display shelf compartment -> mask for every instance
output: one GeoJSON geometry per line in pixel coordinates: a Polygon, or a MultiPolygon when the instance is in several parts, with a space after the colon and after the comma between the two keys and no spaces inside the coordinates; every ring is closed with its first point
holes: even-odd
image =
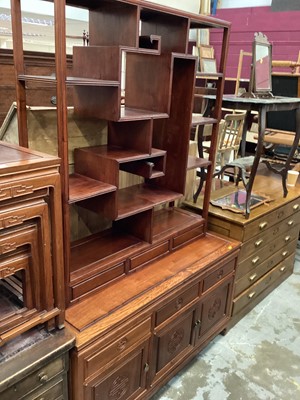
{"type": "Polygon", "coordinates": [[[153,178],[153,177],[164,174],[166,152],[163,150],[151,148],[151,154],[143,153],[134,149],[128,148],[124,148],[117,146],[112,146],[102,145],[75,149],[74,154],[75,168],[75,172],[80,174],[114,186],[119,188],[119,170],[127,171],[146,178],[153,178]]]}
{"type": "Polygon", "coordinates": [[[69,204],[77,202],[93,197],[112,192],[116,190],[116,186],[110,185],[94,179],[92,179],[86,176],[75,173],[69,176],[69,204]]]}
{"type": "Polygon", "coordinates": [[[108,284],[137,269],[142,267],[174,250],[183,244],[200,237],[204,234],[204,221],[202,217],[181,209],[171,207],[158,210],[153,214],[147,211],[114,223],[112,228],[101,233],[90,236],[73,243],[71,250],[71,262],[70,289],[73,302],[95,290],[101,290],[108,284]],[[146,223],[151,226],[152,244],[136,236],[144,229],[140,229],[146,223]]]}
{"type": "Polygon", "coordinates": [[[147,184],[140,184],[119,190],[118,203],[118,215],[117,219],[125,218],[136,213],[151,209],[159,205],[174,201],[182,197],[182,194],[178,193],[168,190],[163,187],[147,184]]]}
{"type": "MultiPolygon", "coordinates": [[[[75,85],[83,86],[103,86],[120,87],[120,81],[97,79],[78,77],[72,77],[70,76],[66,78],[66,86],[77,86],[75,85]]],[[[30,75],[22,75],[17,76],[20,81],[29,82],[29,81],[54,85],[56,85],[57,81],[55,76],[30,75]]]]}

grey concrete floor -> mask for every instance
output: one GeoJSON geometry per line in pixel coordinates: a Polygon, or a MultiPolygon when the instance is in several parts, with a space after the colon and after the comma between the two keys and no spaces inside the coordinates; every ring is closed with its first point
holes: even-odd
{"type": "Polygon", "coordinates": [[[190,363],[152,398],[154,400],[300,400],[300,249],[298,248],[293,274],[269,295],[241,320],[224,336],[219,335],[190,363]]]}

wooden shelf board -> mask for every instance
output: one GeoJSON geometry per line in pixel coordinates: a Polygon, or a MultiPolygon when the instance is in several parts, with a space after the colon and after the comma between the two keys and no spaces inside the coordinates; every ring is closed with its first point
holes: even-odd
{"type": "Polygon", "coordinates": [[[213,124],[218,122],[217,119],[204,117],[202,115],[198,115],[194,114],[192,116],[192,121],[191,125],[193,126],[202,125],[213,124]]]}
{"type": "Polygon", "coordinates": [[[110,229],[102,233],[91,236],[73,243],[71,247],[71,258],[70,262],[71,278],[72,283],[80,277],[82,278],[83,274],[92,274],[96,267],[98,273],[102,263],[106,269],[110,260],[115,260],[119,257],[124,258],[124,253],[131,248],[134,248],[142,242],[139,239],[124,232],[114,232],[110,229]]]}
{"type": "Polygon", "coordinates": [[[151,110],[138,109],[127,107],[121,106],[121,109],[119,121],[141,120],[145,120],[153,118],[154,119],[158,119],[167,118],[170,116],[166,113],[162,112],[149,111],[151,110]]]}
{"type": "Polygon", "coordinates": [[[119,200],[118,215],[117,219],[121,219],[153,208],[158,205],[177,200],[183,195],[166,189],[162,187],[155,186],[144,184],[139,185],[135,185],[124,189],[119,190],[119,200]]]}
{"type": "Polygon", "coordinates": [[[223,77],[223,73],[215,72],[214,74],[213,72],[211,73],[197,71],[196,74],[196,78],[209,79],[211,79],[223,77]]]}
{"type": "Polygon", "coordinates": [[[189,155],[188,160],[187,170],[189,170],[197,168],[204,168],[212,164],[211,163],[209,160],[208,160],[192,156],[190,156],[189,155]]]}
{"type": "Polygon", "coordinates": [[[159,210],[154,213],[153,228],[153,242],[160,240],[164,237],[179,233],[183,230],[197,226],[202,223],[204,223],[204,219],[198,214],[175,207],[176,208],[168,208],[159,210]]]}
{"type": "Polygon", "coordinates": [[[101,182],[79,174],[71,174],[69,177],[69,204],[73,203],[93,197],[107,193],[111,192],[116,191],[116,186],[101,182]]]}
{"type": "Polygon", "coordinates": [[[134,161],[142,160],[155,157],[164,156],[167,151],[153,148],[151,150],[151,154],[141,152],[134,149],[127,149],[117,146],[100,145],[98,146],[94,146],[83,148],[81,150],[97,154],[102,157],[114,160],[119,163],[124,163],[134,161]]]}

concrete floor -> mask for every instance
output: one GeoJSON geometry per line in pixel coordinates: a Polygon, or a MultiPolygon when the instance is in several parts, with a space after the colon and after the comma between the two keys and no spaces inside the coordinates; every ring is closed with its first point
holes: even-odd
{"type": "Polygon", "coordinates": [[[294,273],[240,321],[224,336],[219,335],[186,367],[155,395],[151,400],[295,400],[300,399],[300,249],[298,248],[295,264],[294,273]]]}

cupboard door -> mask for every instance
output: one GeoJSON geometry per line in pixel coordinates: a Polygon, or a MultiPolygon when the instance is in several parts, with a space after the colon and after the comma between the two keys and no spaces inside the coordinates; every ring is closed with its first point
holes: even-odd
{"type": "Polygon", "coordinates": [[[149,368],[147,361],[148,349],[148,341],[128,355],[113,367],[105,371],[99,376],[94,379],[90,382],[85,384],[85,400],[127,400],[134,399],[140,395],[146,388],[146,374],[149,368]]]}
{"type": "Polygon", "coordinates": [[[152,381],[156,380],[168,372],[170,368],[179,363],[186,355],[193,350],[193,335],[192,335],[194,323],[194,308],[189,310],[176,319],[173,323],[168,325],[162,329],[156,331],[155,333],[153,362],[151,370],[152,376],[151,375],[152,381]]]}
{"type": "Polygon", "coordinates": [[[201,312],[201,317],[199,321],[200,329],[199,328],[198,340],[202,340],[206,337],[221,330],[228,317],[229,320],[230,310],[230,297],[232,292],[232,288],[233,278],[229,278],[221,284],[207,296],[203,299],[202,303],[201,312]]]}

